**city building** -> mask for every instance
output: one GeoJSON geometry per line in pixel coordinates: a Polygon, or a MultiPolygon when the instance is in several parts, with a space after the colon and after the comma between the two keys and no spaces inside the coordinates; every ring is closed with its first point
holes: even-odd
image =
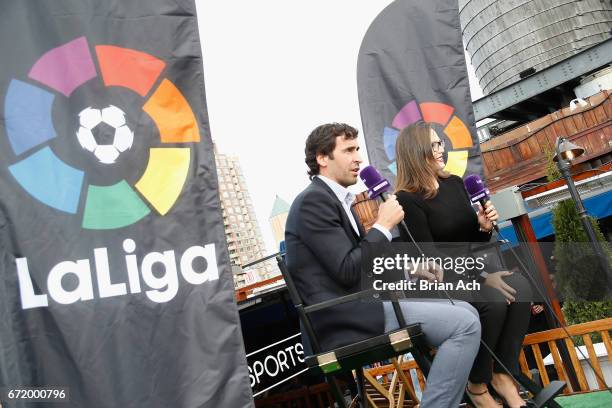
{"type": "Polygon", "coordinates": [[[285,230],[285,226],[289,211],[290,206],[287,202],[282,199],[277,195],[274,202],[273,208],[270,215],[269,220],[270,225],[277,245],[277,250],[279,248],[280,244],[284,239],[285,230]]]}
{"type": "Polygon", "coordinates": [[[245,269],[244,266],[262,258],[266,255],[267,251],[263,241],[246,183],[237,157],[219,153],[215,146],[215,156],[219,186],[219,192],[223,214],[226,239],[228,246],[230,261],[234,275],[235,289],[269,278],[277,273],[272,264],[262,263],[245,269]]]}

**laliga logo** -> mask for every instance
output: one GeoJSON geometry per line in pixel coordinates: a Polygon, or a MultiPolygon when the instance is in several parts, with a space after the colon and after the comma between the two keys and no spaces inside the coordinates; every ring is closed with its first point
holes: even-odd
{"type": "Polygon", "coordinates": [[[78,302],[91,300],[95,297],[104,298],[127,295],[128,291],[132,294],[141,293],[141,278],[149,288],[145,293],[150,300],[157,303],[164,303],[173,299],[178,292],[179,286],[178,275],[179,271],[186,282],[196,286],[208,281],[218,280],[218,271],[214,244],[190,247],[181,255],[177,262],[175,251],[151,252],[143,256],[139,270],[137,257],[133,254],[137,244],[131,239],[125,239],[123,244],[127,282],[111,282],[108,248],[95,248],[93,263],[88,259],[60,262],[51,269],[47,277],[47,294],[36,294],[29,270],[27,258],[18,258],[16,261],[22,308],[28,309],[48,306],[50,297],[59,304],[71,304],[78,302]],[[92,275],[93,269],[97,283],[97,296],[95,296],[92,275]],[[199,258],[205,261],[205,266],[197,268],[193,264],[202,265],[194,261],[199,258]],[[158,272],[163,269],[163,275],[158,272]]]}
{"type": "Polygon", "coordinates": [[[384,148],[387,156],[392,162],[388,167],[393,174],[397,176],[397,169],[395,147],[400,130],[418,121],[422,121],[442,126],[445,134],[452,144],[452,149],[449,149],[445,169],[450,173],[462,177],[467,169],[469,149],[473,147],[472,137],[466,124],[454,114],[454,108],[446,104],[434,102],[424,102],[419,104],[415,99],[405,105],[396,115],[390,127],[384,127],[383,140],[384,148]]]}
{"type": "Polygon", "coordinates": [[[164,61],[144,52],[112,45],[96,45],[94,56],[85,37],[81,37],[50,50],[41,56],[30,69],[26,80],[12,79],[5,96],[4,113],[7,138],[17,159],[8,168],[13,177],[31,197],[48,206],[68,214],[82,214],[82,228],[97,230],[117,229],[136,223],[154,210],[162,217],[168,213],[179,198],[188,176],[193,143],[200,142],[200,134],[196,118],[189,104],[181,92],[169,79],[160,77],[166,66],[164,61]],[[157,129],[144,129],[139,136],[128,127],[124,111],[116,106],[82,106],[77,119],[79,124],[76,135],[56,135],[52,112],[56,98],[69,98],[79,87],[92,80],[102,81],[104,87],[115,87],[135,94],[143,99],[142,109],[151,119],[157,129]],[[159,147],[150,147],[147,167],[139,174],[139,180],[132,186],[124,179],[113,185],[96,185],[90,182],[84,171],[67,164],[47,145],[57,137],[70,137],[100,164],[107,166],[121,160],[140,136],[159,133],[159,147]],[[86,198],[81,199],[82,190],[86,198]]]}

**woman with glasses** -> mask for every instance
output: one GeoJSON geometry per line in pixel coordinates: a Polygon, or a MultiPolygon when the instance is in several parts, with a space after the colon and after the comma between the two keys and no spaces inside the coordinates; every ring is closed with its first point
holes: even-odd
{"type": "MultiPolygon", "coordinates": [[[[405,221],[416,242],[467,243],[458,253],[469,253],[469,243],[490,241],[494,221],[499,217],[490,201],[476,211],[472,206],[461,178],[444,171],[444,142],[428,123],[418,122],[400,131],[396,144],[397,175],[396,182],[396,196],[405,213],[405,221]]],[[[528,327],[530,316],[530,303],[516,300],[529,298],[530,286],[522,274],[505,271],[485,271],[478,278],[482,284],[480,291],[471,293],[472,305],[479,311],[482,329],[482,339],[495,353],[507,369],[514,374],[519,374],[518,359],[523,339],[528,327]]],[[[515,383],[498,362],[494,362],[489,352],[481,345],[470,374],[467,391],[476,408],[495,408],[499,406],[488,390],[488,383],[509,407],[515,408],[526,406],[515,383]]],[[[446,271],[444,279],[449,281],[463,279],[452,271],[446,271]]],[[[450,254],[436,253],[427,255],[442,256],[450,254]]],[[[408,241],[408,237],[401,232],[403,241],[408,241]]]]}

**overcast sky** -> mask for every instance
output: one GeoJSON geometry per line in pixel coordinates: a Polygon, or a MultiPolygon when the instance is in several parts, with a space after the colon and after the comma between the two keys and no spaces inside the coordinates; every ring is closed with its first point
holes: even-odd
{"type": "MultiPolygon", "coordinates": [[[[356,75],[358,51],[365,32],[374,19],[392,0],[311,0],[306,2],[270,0],[256,2],[247,0],[196,0],[204,66],[206,93],[212,136],[220,152],[239,157],[268,253],[277,250],[268,221],[276,194],[289,203],[308,183],[304,161],[304,142],[308,134],[319,124],[330,122],[345,122],[359,129],[361,147],[366,165],[367,161],[359,110],[356,75]]],[[[471,72],[470,81],[473,101],[483,95],[471,72]]],[[[358,185],[355,192],[363,190],[363,186],[358,185]]]]}

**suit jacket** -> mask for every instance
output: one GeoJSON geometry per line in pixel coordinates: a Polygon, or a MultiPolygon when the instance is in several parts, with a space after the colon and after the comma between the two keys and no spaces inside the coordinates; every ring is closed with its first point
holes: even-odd
{"type": "MultiPolygon", "coordinates": [[[[367,234],[355,216],[360,233],[360,237],[355,233],[344,209],[334,192],[320,179],[315,177],[310,184],[293,202],[287,219],[285,235],[287,268],[305,305],[310,305],[356,292],[361,291],[361,244],[365,241],[386,243],[387,239],[383,233],[373,227],[367,234]]],[[[314,329],[324,351],[384,333],[384,315],[382,302],[365,300],[347,303],[310,314],[314,329]]]]}

